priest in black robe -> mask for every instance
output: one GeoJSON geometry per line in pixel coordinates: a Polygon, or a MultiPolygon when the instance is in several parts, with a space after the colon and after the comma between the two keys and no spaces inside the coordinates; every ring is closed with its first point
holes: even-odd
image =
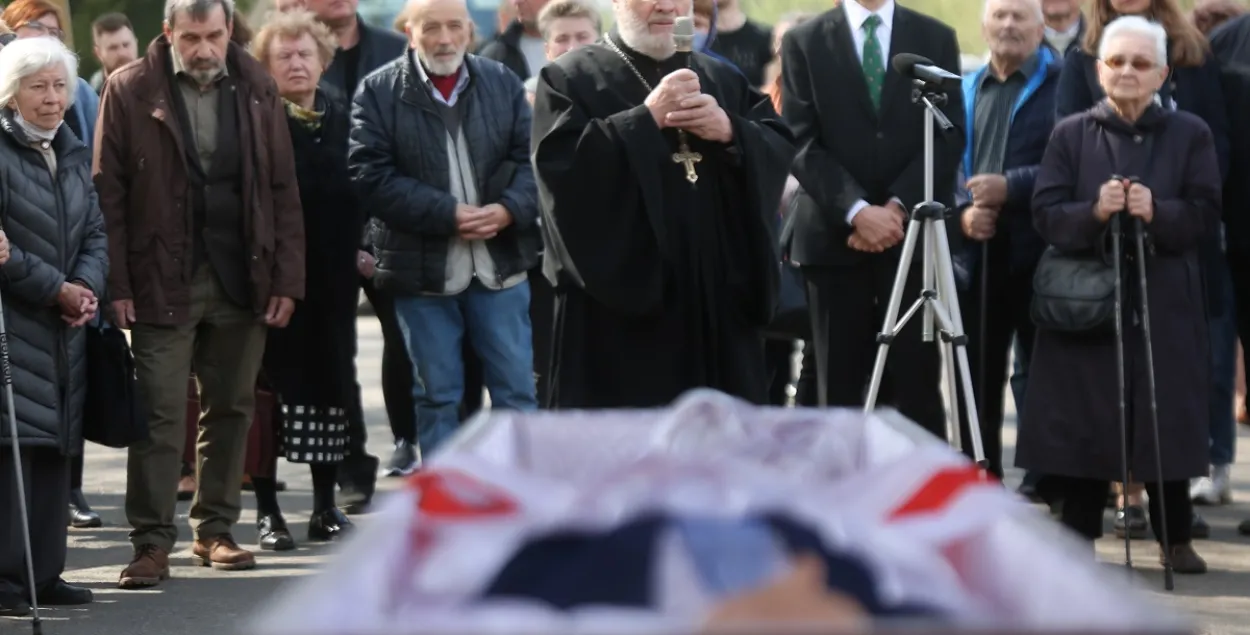
{"type": "Polygon", "coordinates": [[[546,244],[544,268],[558,290],[555,345],[548,399],[551,408],[663,407],[688,389],[707,386],[758,404],[766,401],[767,382],[760,329],[772,319],[780,271],[774,231],[781,193],[795,152],[792,135],[765,98],[728,64],[700,53],[676,53],[671,30],[675,17],[689,12],[689,0],[614,0],[616,28],[597,43],[566,54],[541,70],[534,105],[533,160],[539,187],[546,244]]]}

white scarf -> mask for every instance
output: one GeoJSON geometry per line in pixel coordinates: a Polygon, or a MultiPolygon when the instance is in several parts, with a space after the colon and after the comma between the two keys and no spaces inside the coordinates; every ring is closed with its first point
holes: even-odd
{"type": "Polygon", "coordinates": [[[60,127],[64,123],[63,119],[57,127],[51,130],[47,130],[37,126],[24,119],[19,109],[13,107],[14,116],[14,120],[30,140],[35,141],[44,141],[51,142],[55,137],[60,127]]]}

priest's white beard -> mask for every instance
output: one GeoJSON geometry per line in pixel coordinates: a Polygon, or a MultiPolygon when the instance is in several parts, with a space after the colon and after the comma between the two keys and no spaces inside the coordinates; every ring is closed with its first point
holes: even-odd
{"type": "Polygon", "coordinates": [[[618,33],[625,44],[630,48],[642,54],[657,60],[664,60],[670,58],[675,52],[675,44],[671,33],[651,34],[648,22],[630,10],[627,3],[621,2],[613,4],[618,33]]]}
{"type": "Polygon", "coordinates": [[[450,49],[448,50],[437,50],[428,55],[423,51],[418,50],[417,54],[421,62],[430,74],[441,76],[448,76],[456,73],[462,64],[465,56],[465,51],[455,51],[450,49]],[[448,54],[455,53],[455,57],[444,60],[440,60],[433,56],[441,54],[448,54]]]}

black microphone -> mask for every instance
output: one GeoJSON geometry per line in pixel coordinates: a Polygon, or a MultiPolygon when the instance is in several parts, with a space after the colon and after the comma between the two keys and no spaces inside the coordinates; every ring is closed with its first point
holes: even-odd
{"type": "Polygon", "coordinates": [[[892,66],[896,72],[903,76],[948,90],[958,90],[961,83],[961,77],[938,66],[931,60],[919,55],[908,53],[900,53],[892,58],[892,66]]]}
{"type": "Polygon", "coordinates": [[[675,54],[682,67],[689,68],[691,55],[693,50],[694,36],[694,29],[692,17],[686,16],[682,16],[675,19],[673,27],[673,39],[675,46],[675,54]]]}

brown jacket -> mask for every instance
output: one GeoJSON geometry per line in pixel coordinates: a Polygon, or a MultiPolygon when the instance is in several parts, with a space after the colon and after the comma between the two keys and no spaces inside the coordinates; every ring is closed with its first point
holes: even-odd
{"type": "MultiPolygon", "coordinates": [[[[178,109],[171,93],[172,68],[170,43],[163,35],[152,42],[145,56],[111,74],[102,97],[95,141],[94,180],[106,226],[111,266],[108,283],[109,301],[133,299],[138,323],[174,326],[190,319],[193,231],[191,194],[178,109]]],[[[262,313],[271,297],[303,298],[305,281],[305,239],[292,146],[284,108],[275,83],[259,63],[232,42],[227,55],[231,73],[236,79],[242,154],[244,235],[255,311],[262,313]]]]}

